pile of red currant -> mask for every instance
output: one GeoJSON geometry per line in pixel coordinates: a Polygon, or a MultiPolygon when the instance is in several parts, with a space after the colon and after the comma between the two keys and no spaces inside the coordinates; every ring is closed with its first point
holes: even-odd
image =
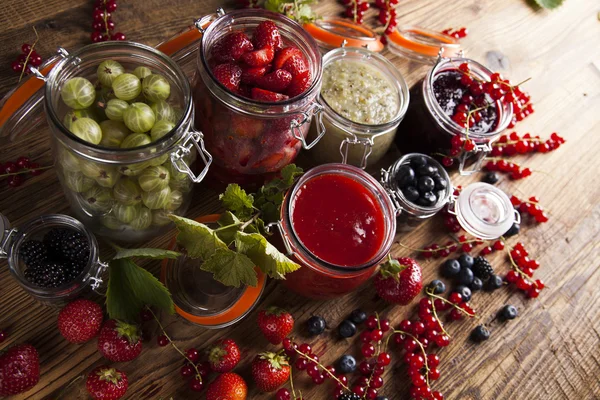
{"type": "Polygon", "coordinates": [[[451,28],[442,31],[442,35],[443,34],[453,37],[453,38],[458,40],[459,39],[465,38],[468,34],[468,30],[465,26],[456,30],[454,30],[451,28]]]}
{"type": "Polygon", "coordinates": [[[41,65],[43,61],[41,56],[34,50],[35,43],[32,45],[26,43],[21,46],[22,53],[18,56],[16,60],[11,63],[11,67],[14,72],[21,75],[28,72],[28,66],[37,67],[41,65]]]}
{"type": "Polygon", "coordinates": [[[496,160],[494,159],[489,161],[484,165],[484,169],[491,171],[495,171],[504,172],[510,174],[511,179],[516,180],[522,179],[526,177],[531,176],[532,172],[529,168],[522,168],[519,164],[501,159],[496,160]]]}
{"type": "Polygon", "coordinates": [[[93,13],[93,32],[91,35],[91,39],[94,43],[107,41],[110,40],[122,41],[126,39],[125,35],[121,32],[111,33],[115,28],[115,24],[112,19],[112,14],[117,8],[117,4],[115,0],[96,0],[96,1],[93,13]]]}
{"type": "Polygon", "coordinates": [[[22,185],[25,180],[24,176],[28,174],[35,176],[39,175],[46,169],[51,167],[41,167],[38,163],[32,162],[28,157],[22,156],[15,161],[9,161],[4,164],[0,163],[0,179],[6,178],[9,186],[14,187],[18,187],[22,185]]]}
{"type": "Polygon", "coordinates": [[[545,284],[539,279],[535,280],[532,279],[535,271],[540,267],[540,263],[536,260],[529,258],[529,254],[522,243],[520,241],[511,249],[508,255],[513,269],[506,274],[505,281],[516,286],[520,290],[526,293],[528,298],[537,298],[542,290],[545,288],[545,284]]]}
{"type": "MultiPolygon", "coordinates": [[[[370,3],[364,0],[342,0],[342,2],[346,8],[344,15],[349,18],[352,18],[354,22],[359,23],[357,24],[362,24],[364,17],[365,12],[369,9],[370,3]]],[[[399,0],[393,0],[397,2],[399,0]]]]}
{"type": "Polygon", "coordinates": [[[518,208],[521,215],[529,215],[535,219],[538,223],[546,223],[549,219],[547,214],[539,203],[539,199],[535,196],[530,197],[528,200],[522,200],[517,197],[513,195],[510,199],[514,207],[518,208]]]}
{"type": "Polygon", "coordinates": [[[541,139],[538,135],[533,137],[528,133],[520,137],[518,133],[513,132],[508,135],[502,135],[492,146],[491,156],[495,157],[504,156],[509,157],[517,154],[538,153],[546,153],[557,149],[567,141],[555,132],[551,134],[550,138],[546,140],[541,139]]]}

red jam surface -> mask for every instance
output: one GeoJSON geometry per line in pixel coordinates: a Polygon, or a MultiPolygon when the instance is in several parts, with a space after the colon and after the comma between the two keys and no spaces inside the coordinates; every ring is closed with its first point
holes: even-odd
{"type": "Polygon", "coordinates": [[[340,266],[357,266],[365,264],[377,254],[384,240],[384,217],[383,212],[375,196],[359,182],[346,176],[335,174],[324,174],[309,180],[298,190],[293,204],[292,223],[297,236],[308,250],[323,261],[340,266]]]}

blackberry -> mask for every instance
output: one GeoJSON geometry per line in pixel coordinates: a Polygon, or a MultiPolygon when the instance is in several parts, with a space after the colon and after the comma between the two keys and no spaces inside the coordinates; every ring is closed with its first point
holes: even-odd
{"type": "Polygon", "coordinates": [[[27,266],[46,260],[48,256],[46,248],[43,243],[37,240],[28,240],[21,245],[19,251],[19,255],[23,261],[27,266]]]}
{"type": "Polygon", "coordinates": [[[35,263],[24,271],[24,276],[27,281],[37,286],[45,288],[53,288],[61,286],[74,280],[83,270],[83,266],[79,263],[73,262],[61,263],[54,261],[47,261],[35,263]]]}
{"type": "Polygon", "coordinates": [[[491,265],[488,260],[481,256],[479,256],[474,259],[474,262],[472,268],[474,275],[484,281],[488,280],[494,273],[494,271],[491,265]]]}
{"type": "Polygon", "coordinates": [[[361,397],[358,395],[354,393],[345,393],[338,397],[338,400],[361,400],[361,397]]]}
{"type": "Polygon", "coordinates": [[[68,229],[52,228],[44,237],[44,242],[51,256],[57,260],[62,260],[87,262],[90,253],[89,244],[82,233],[68,229]]]}

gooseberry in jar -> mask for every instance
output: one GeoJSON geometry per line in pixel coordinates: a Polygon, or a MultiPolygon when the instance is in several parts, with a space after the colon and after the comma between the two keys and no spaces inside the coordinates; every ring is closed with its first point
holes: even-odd
{"type": "Polygon", "coordinates": [[[99,144],[102,139],[102,131],[100,126],[97,122],[90,118],[79,118],[71,124],[71,131],[74,135],[87,142],[94,144],[99,144]]]}
{"type": "Polygon", "coordinates": [[[136,205],[141,203],[141,189],[137,183],[133,180],[126,177],[122,177],[116,184],[113,189],[113,195],[115,200],[123,204],[128,205],[136,205]]]}
{"type": "Polygon", "coordinates": [[[150,227],[153,221],[153,215],[151,210],[145,207],[140,207],[138,216],[134,220],[129,223],[131,227],[136,230],[142,230],[146,229],[150,227]]]}
{"type": "Polygon", "coordinates": [[[150,75],[145,77],[142,82],[142,92],[146,98],[152,102],[154,102],[162,100],[166,100],[170,95],[170,85],[168,81],[161,75],[155,74],[150,75]]]}
{"type": "Polygon", "coordinates": [[[157,141],[175,128],[175,124],[167,120],[161,120],[156,123],[152,128],[150,133],[151,135],[152,141],[157,141]]]}
{"type": "Polygon", "coordinates": [[[105,120],[100,123],[100,127],[102,131],[102,138],[99,144],[105,147],[119,147],[123,141],[131,132],[130,132],[122,121],[105,120]]]}
{"type": "Polygon", "coordinates": [[[161,166],[153,166],[145,169],[142,173],[138,178],[138,182],[140,186],[143,190],[147,192],[162,189],[168,186],[170,177],[169,171],[165,168],[161,166]]]}
{"type": "Polygon", "coordinates": [[[146,77],[152,74],[152,72],[148,67],[142,66],[137,66],[133,71],[133,75],[134,75],[141,80],[142,80],[146,77]]]}
{"type": "Polygon", "coordinates": [[[123,121],[123,116],[126,109],[129,108],[129,103],[123,100],[117,99],[111,99],[106,103],[106,107],[104,111],[108,119],[116,121],[123,121]]]}
{"type": "Polygon", "coordinates": [[[150,209],[153,210],[165,208],[169,200],[171,190],[169,186],[165,187],[165,188],[153,191],[145,192],[147,191],[142,192],[142,200],[144,205],[150,209]]]}
{"type": "Polygon", "coordinates": [[[123,100],[130,101],[134,99],[139,96],[142,90],[142,84],[139,78],[133,74],[127,73],[123,73],[114,79],[112,85],[112,89],[115,96],[119,99],[123,100]]]}
{"type": "Polygon", "coordinates": [[[124,67],[119,63],[115,61],[111,60],[106,60],[99,64],[97,71],[97,77],[102,86],[111,87],[113,82],[117,77],[125,72],[124,67]]]}
{"type": "Polygon", "coordinates": [[[63,86],[61,90],[61,97],[64,103],[71,108],[78,110],[90,107],[93,103],[96,97],[96,92],[92,83],[87,79],[79,77],[75,77],[68,80],[63,86]]]}
{"type": "Polygon", "coordinates": [[[122,148],[134,148],[147,145],[152,142],[151,138],[147,135],[142,133],[134,133],[127,136],[123,141],[120,146],[122,148]]]}
{"type": "Polygon", "coordinates": [[[123,120],[126,126],[133,132],[138,133],[142,133],[150,131],[154,125],[156,120],[154,113],[148,104],[137,102],[132,104],[124,111],[123,120]]]}

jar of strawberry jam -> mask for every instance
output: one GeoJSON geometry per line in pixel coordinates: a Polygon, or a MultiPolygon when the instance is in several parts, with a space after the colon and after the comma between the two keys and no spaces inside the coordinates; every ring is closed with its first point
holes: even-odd
{"type": "Polygon", "coordinates": [[[508,90],[508,86],[491,83],[493,72],[478,62],[465,58],[440,58],[425,77],[411,88],[410,93],[411,101],[396,138],[396,143],[401,151],[446,155],[448,160],[455,159],[458,163],[460,173],[467,175],[478,171],[484,158],[491,150],[491,143],[496,140],[512,120],[512,103],[486,93],[486,88],[508,90]],[[465,144],[468,138],[469,144],[465,144]]]}
{"type": "Polygon", "coordinates": [[[294,160],[301,148],[310,149],[325,134],[320,115],[322,107],[315,101],[321,86],[321,56],[316,42],[299,24],[280,14],[256,9],[243,9],[220,14],[203,32],[196,72],[193,83],[196,109],[196,126],[203,130],[207,149],[214,157],[212,174],[222,181],[249,184],[262,183],[270,174],[274,174],[294,160]],[[306,138],[313,114],[317,116],[319,133],[312,143],[307,143],[306,138]]]}
{"type": "Polygon", "coordinates": [[[286,277],[285,285],[292,290],[309,298],[322,299],[333,298],[353,291],[372,276],[377,266],[390,250],[396,231],[395,209],[385,190],[373,177],[356,167],[344,164],[325,164],[309,170],[287,194],[281,209],[281,221],[276,224],[281,232],[286,250],[302,267],[286,277]]]}

